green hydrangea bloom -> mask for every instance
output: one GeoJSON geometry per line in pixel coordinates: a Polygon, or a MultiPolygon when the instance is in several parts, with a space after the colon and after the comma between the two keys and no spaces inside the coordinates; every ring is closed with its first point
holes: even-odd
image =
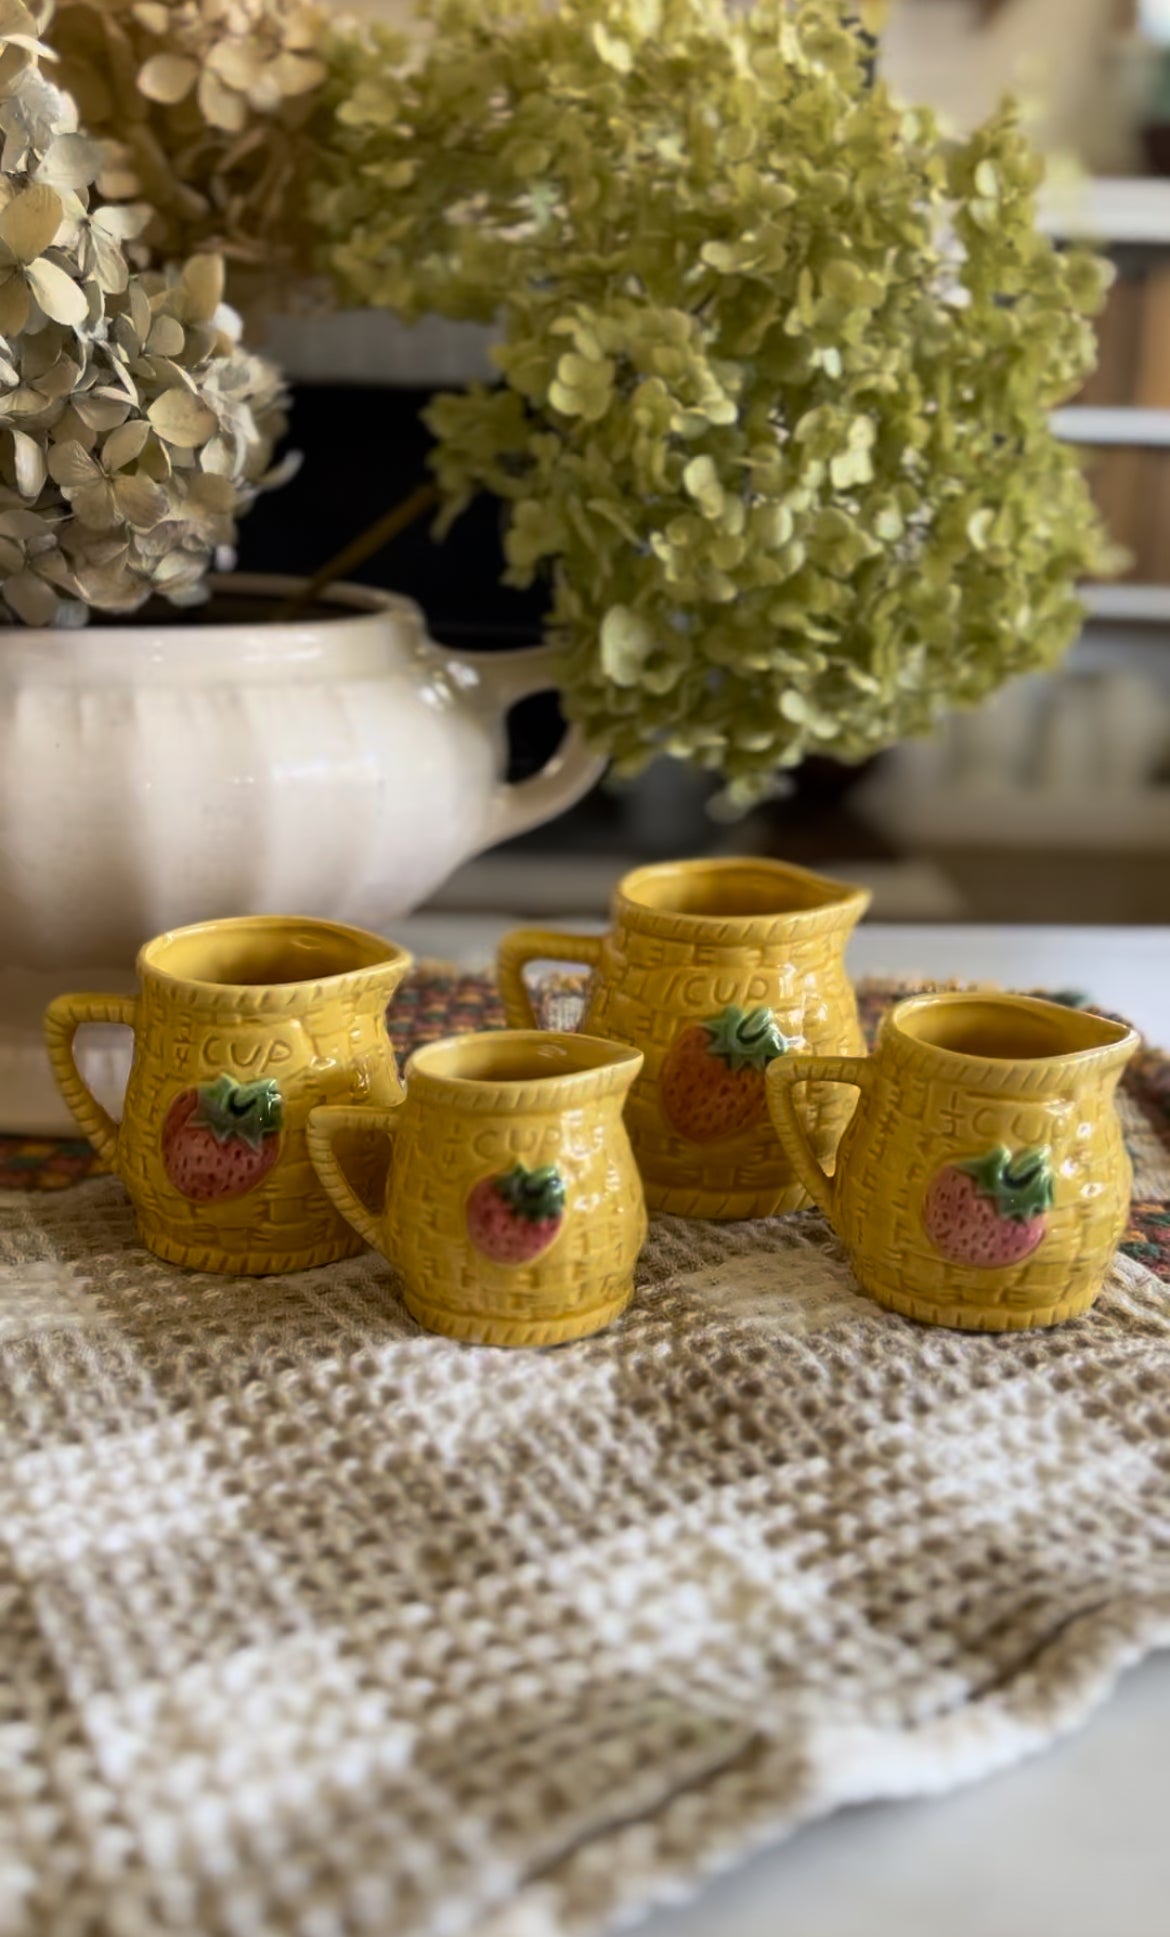
{"type": "Polygon", "coordinates": [[[1052,665],[1079,627],[1078,578],[1111,564],[1076,455],[1053,436],[1048,417],[1090,370],[1108,266],[1081,251],[1060,252],[1035,227],[1041,168],[1009,103],[967,140],[944,136],[931,112],[901,107],[873,75],[857,9],[840,0],[761,0],[742,12],[705,0],[429,0],[427,40],[409,59],[389,37],[338,38],[330,86],[334,115],[313,200],[328,263],[346,302],[499,323],[498,384],[440,398],[429,413],[448,520],[484,488],[507,501],[509,579],[520,586],[547,572],[568,713],[628,772],[662,751],[723,774],[733,801],[748,803],[811,750],[855,761],[934,724],[943,708],[978,703],[1010,676],[1052,665]]]}

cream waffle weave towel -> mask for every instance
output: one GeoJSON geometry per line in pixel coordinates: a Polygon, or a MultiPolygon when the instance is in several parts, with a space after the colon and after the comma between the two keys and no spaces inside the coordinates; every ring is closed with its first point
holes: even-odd
{"type": "MultiPolygon", "coordinates": [[[[16,1937],[539,1937],[604,1931],[764,1841],[845,1801],[943,1789],[1033,1750],[1077,1722],[1142,1651],[1170,1642],[1170,1287],[1123,1259],[1093,1315],[1051,1336],[966,1337],[918,1329],[862,1301],[828,1232],[814,1217],[737,1228],[659,1223],[630,1315],[603,1338],[539,1355],[477,1351],[421,1335],[396,1299],[392,1274],[374,1257],[279,1282],[186,1276],[137,1250],[120,1187],[103,1179],[54,1196],[0,1196],[0,1932],[16,1937]]],[[[1164,1159],[1149,1151],[1146,1182],[1170,1196],[1164,1159]]]]}

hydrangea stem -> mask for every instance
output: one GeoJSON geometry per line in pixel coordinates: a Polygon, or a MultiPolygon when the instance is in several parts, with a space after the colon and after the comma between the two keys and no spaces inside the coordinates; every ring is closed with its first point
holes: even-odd
{"type": "Polygon", "coordinates": [[[363,564],[439,502],[439,492],[435,485],[427,483],[418,487],[335,554],[315,573],[301,590],[281,606],[276,616],[280,621],[296,619],[339,578],[363,564]]]}

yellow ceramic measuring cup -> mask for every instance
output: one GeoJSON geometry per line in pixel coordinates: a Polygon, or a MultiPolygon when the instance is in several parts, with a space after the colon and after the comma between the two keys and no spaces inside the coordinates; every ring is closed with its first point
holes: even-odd
{"type": "Polygon", "coordinates": [[[768,1070],[769,1103],[778,1137],[810,1194],[841,1236],[861,1286],[880,1303],[911,1318],[942,1325],[997,1331],[1050,1325],[1075,1316],[1093,1304],[1126,1226],[1132,1175],[1114,1102],[1118,1081],[1139,1040],[1125,1024],[1036,999],[1008,995],[951,993],[912,998],[893,1010],[870,1059],[793,1057],[768,1070]],[[796,1103],[800,1085],[810,1081],[852,1085],[861,1097],[839,1147],[834,1175],[827,1177],[809,1146],[796,1103]]]}
{"type": "Polygon", "coordinates": [[[406,1066],[406,1100],[396,1109],[317,1108],[310,1119],[309,1149],[322,1183],[354,1228],[401,1270],[407,1307],[425,1328],[459,1339],[502,1346],[549,1345],[595,1333],[622,1312],[632,1295],[634,1267],[648,1227],[640,1181],[622,1118],[623,1104],[643,1059],[638,1053],[614,1043],[552,1032],[493,1032],[442,1041],[417,1050],[406,1066]],[[390,1162],[388,1186],[377,1201],[348,1174],[352,1155],[373,1143],[390,1162]]]}
{"type": "MultiPolygon", "coordinates": [[[[857,1053],[864,1048],[854,996],[845,968],[844,945],[870,900],[866,892],[774,860],[722,857],[643,867],[626,876],[615,891],[610,932],[604,936],[522,929],[507,936],[499,949],[498,976],[509,1026],[532,1027],[535,1020],[523,968],[543,959],[587,963],[593,970],[581,1028],[642,1049],[646,1062],[631,1097],[626,1119],[651,1210],[715,1219],[753,1218],[796,1209],[808,1202],[803,1186],[768,1125],[764,1073],[771,1060],[794,1053],[857,1053]]],[[[841,1093],[822,1086],[801,1099],[802,1116],[820,1161],[831,1160],[849,1112],[841,1093]]]]}
{"type": "Polygon", "coordinates": [[[384,1015],[412,960],[405,951],[369,933],[332,922],[267,916],[206,922],[167,933],[146,944],[138,956],[139,996],[64,995],[46,1011],[46,1041],[56,1081],[82,1129],[123,1181],[134,1206],[142,1242],[164,1259],[203,1270],[261,1275],[310,1268],[354,1254],[361,1244],[320,1187],[308,1159],[304,1133],[310,1108],[326,1101],[394,1102],[402,1091],[384,1015]],[[121,1124],[115,1123],[80,1077],[72,1049],[77,1028],[88,1022],[123,1023],[135,1031],[134,1055],[121,1124]]]}

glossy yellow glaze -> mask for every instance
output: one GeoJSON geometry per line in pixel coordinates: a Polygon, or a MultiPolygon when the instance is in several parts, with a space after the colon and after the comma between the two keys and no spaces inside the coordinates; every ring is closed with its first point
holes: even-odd
{"type": "Polygon", "coordinates": [[[325,1102],[393,1103],[402,1094],[384,1011],[410,966],[409,954],[376,936],[340,924],[274,916],[215,921],[173,931],[148,943],[138,955],[139,997],[65,995],[51,1004],[46,1016],[46,1041],[57,1082],[82,1129],[126,1184],[144,1244],[168,1261],[208,1271],[259,1275],[310,1268],[353,1254],[361,1245],[320,1186],[309,1163],[305,1135],[309,1110],[325,1102]],[[279,1104],[280,1131],[264,1141],[259,1180],[222,1200],[196,1201],[176,1187],[172,1145],[164,1129],[198,1092],[225,1076],[240,1085],[274,1085],[279,1104]],[[135,1030],[134,1055],[122,1122],[117,1125],[89,1091],[76,1067],[72,1043],[78,1027],[87,1022],[121,1022],[135,1030]]]}
{"type": "MultiPolygon", "coordinates": [[[[867,893],[772,860],[747,858],[681,862],[641,868],[618,884],[609,933],[603,937],[527,929],[508,936],[499,950],[498,973],[509,1025],[532,1026],[533,1015],[524,966],[538,959],[581,962],[593,969],[582,1029],[640,1048],[646,1060],[626,1115],[651,1210],[712,1219],[748,1218],[795,1210],[808,1202],[805,1190],[769,1129],[761,1079],[755,1120],[713,1140],[697,1141],[680,1131],[664,1109],[663,1072],[687,1047],[679,1041],[733,1004],[746,1012],[766,1008],[791,1046],[807,1053],[857,1053],[863,1048],[855,1001],[843,960],[847,938],[869,903],[867,893]]],[[[805,1124],[820,1161],[830,1160],[848,1116],[847,1100],[822,1085],[800,1103],[805,1124]]],[[[713,1065],[709,1081],[718,1086],[719,1070],[713,1065]]]]}
{"type": "Polygon", "coordinates": [[[635,1264],[647,1231],[644,1198],[621,1113],[643,1058],[626,1047],[586,1037],[523,1030],[454,1038],[417,1050],[406,1067],[406,1100],[397,1110],[319,1109],[312,1114],[308,1144],[321,1181],[353,1225],[401,1271],[406,1304],[422,1326],[455,1338],[503,1347],[562,1343],[600,1330],[624,1309],[632,1294],[635,1264]],[[492,1196],[495,1183],[512,1175],[519,1165],[529,1174],[555,1171],[563,1193],[561,1214],[538,1232],[539,1255],[508,1262],[486,1251],[476,1209],[486,1197],[509,1240],[523,1235],[522,1220],[511,1220],[492,1196]],[[353,1177],[349,1166],[365,1141],[392,1151],[384,1199],[377,1204],[353,1177]]]}
{"type": "MultiPolygon", "coordinates": [[[[894,1009],[869,1060],[796,1058],[769,1069],[769,1100],[777,1134],[812,1195],[842,1237],[861,1286],[880,1303],[913,1319],[959,1328],[998,1331],[1050,1325],[1078,1315],[1094,1302],[1126,1225],[1132,1176],[1114,1101],[1118,1081],[1139,1040],[1124,1024],[1035,999],[995,994],[943,994],[913,998],[894,1009]],[[941,1177],[1000,1148],[1013,1154],[1042,1150],[1051,1178],[1051,1207],[1035,1225],[1035,1249],[1015,1263],[974,1263],[946,1255],[926,1225],[927,1204],[941,1177]],[[839,1148],[834,1177],[827,1177],[809,1146],[795,1105],[797,1087],[807,1081],[853,1085],[861,1096],[839,1148]]],[[[990,1197],[978,1213],[988,1223],[994,1216],[990,1197]]]]}

